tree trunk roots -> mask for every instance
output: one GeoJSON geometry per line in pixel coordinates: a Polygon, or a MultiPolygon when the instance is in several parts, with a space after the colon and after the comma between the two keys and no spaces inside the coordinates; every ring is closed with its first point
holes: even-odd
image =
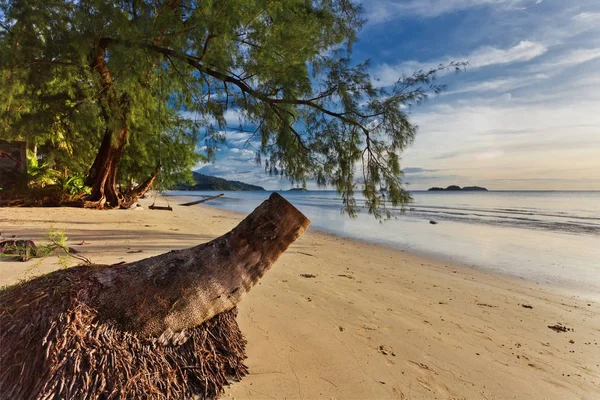
{"type": "Polygon", "coordinates": [[[279,195],[274,194],[232,231],[206,244],[149,258],[134,263],[108,266],[86,265],[57,271],[0,291],[0,394],[6,399],[53,399],[68,398],[103,399],[148,398],[158,399],[213,398],[221,393],[229,378],[241,379],[248,371],[244,364],[246,342],[236,322],[236,305],[287,248],[308,226],[310,221],[279,195]]]}

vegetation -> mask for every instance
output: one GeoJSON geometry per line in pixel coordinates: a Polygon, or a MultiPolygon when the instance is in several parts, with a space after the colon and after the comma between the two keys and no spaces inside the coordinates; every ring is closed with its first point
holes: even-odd
{"type": "Polygon", "coordinates": [[[182,184],[174,185],[172,188],[176,190],[197,190],[195,191],[206,190],[241,191],[264,191],[263,187],[252,185],[237,181],[232,181],[221,178],[205,175],[197,172],[193,172],[194,184],[182,184]]]}
{"type": "MultiPolygon", "coordinates": [[[[27,261],[32,258],[44,258],[50,255],[58,253],[59,263],[62,267],[68,267],[68,261],[70,257],[81,263],[91,264],[91,261],[85,257],[78,254],[76,250],[67,246],[67,237],[64,231],[50,227],[46,233],[47,242],[35,244],[32,240],[8,240],[0,242],[0,258],[17,258],[23,261],[27,261]]],[[[39,263],[33,266],[32,269],[39,265],[39,263]]]]}
{"type": "Polygon", "coordinates": [[[397,206],[411,199],[402,186],[399,154],[412,142],[417,129],[408,119],[408,107],[445,88],[434,81],[438,71],[459,68],[464,64],[454,63],[400,77],[393,87],[378,88],[369,73],[369,61],[358,64],[350,60],[352,47],[363,21],[361,7],[349,0],[285,0],[274,2],[259,0],[0,0],[0,78],[4,84],[0,97],[0,134],[3,138],[25,140],[55,170],[86,176],[84,184],[90,187],[85,204],[97,207],[127,207],[150,185],[160,169],[165,186],[191,177],[190,169],[200,161],[210,161],[226,130],[225,111],[234,109],[245,124],[255,126],[251,136],[261,142],[256,156],[267,172],[286,176],[295,184],[311,180],[336,187],[344,201],[344,209],[352,215],[356,214],[355,190],[362,190],[368,211],[379,218],[387,213],[386,200],[397,206]],[[205,151],[200,153],[198,144],[204,144],[205,151]]]}
{"type": "Polygon", "coordinates": [[[27,160],[27,167],[25,171],[14,171],[10,173],[3,171],[5,175],[0,183],[0,205],[12,205],[57,206],[64,204],[72,204],[79,203],[83,197],[91,193],[90,188],[84,184],[85,176],[80,174],[70,175],[70,171],[61,172],[51,167],[47,161],[40,162],[37,157],[31,156],[27,160]]]}
{"type": "Polygon", "coordinates": [[[486,188],[477,186],[467,186],[462,188],[459,186],[455,185],[451,185],[446,188],[434,187],[433,187],[427,190],[430,191],[488,191],[486,188]]]}

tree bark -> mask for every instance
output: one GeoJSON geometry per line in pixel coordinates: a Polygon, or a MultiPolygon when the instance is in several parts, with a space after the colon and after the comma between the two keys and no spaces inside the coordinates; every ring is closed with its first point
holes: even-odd
{"type": "Polygon", "coordinates": [[[122,329],[148,337],[155,337],[167,342],[178,335],[185,335],[185,329],[197,326],[218,314],[232,309],[259,280],[284,251],[306,230],[310,222],[304,215],[278,194],[274,193],[230,232],[206,244],[153,257],[133,263],[103,268],[90,275],[98,294],[89,304],[98,311],[101,317],[116,322],[122,329]]]}
{"type": "Polygon", "coordinates": [[[117,180],[118,166],[123,153],[127,135],[127,129],[125,126],[118,135],[116,144],[113,143],[113,134],[109,131],[106,132],[101,146],[86,180],[86,184],[91,187],[91,193],[86,199],[86,206],[91,207],[106,208],[104,207],[116,208],[124,206],[128,199],[117,189],[117,180]]]}
{"type": "Polygon", "coordinates": [[[150,188],[155,180],[158,176],[160,172],[159,168],[157,168],[152,175],[143,182],[136,187],[132,189],[127,194],[132,198],[136,199],[144,195],[150,188]]]}
{"type": "Polygon", "coordinates": [[[118,96],[112,84],[113,83],[110,72],[106,64],[106,48],[108,43],[104,40],[100,40],[96,49],[90,56],[90,68],[99,74],[103,87],[103,95],[98,98],[102,116],[107,126],[102,143],[86,180],[86,184],[91,187],[91,193],[86,199],[85,207],[110,208],[127,208],[136,200],[137,196],[126,195],[120,192],[117,186],[118,167],[127,142],[128,132],[128,116],[129,100],[126,93],[118,96]],[[118,130],[114,130],[114,126],[119,126],[118,130]]]}

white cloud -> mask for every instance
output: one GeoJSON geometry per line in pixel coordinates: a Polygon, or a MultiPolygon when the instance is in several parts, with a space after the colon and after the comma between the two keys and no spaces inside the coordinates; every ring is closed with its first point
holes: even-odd
{"type": "Polygon", "coordinates": [[[254,160],[255,156],[255,152],[251,150],[246,149],[232,148],[228,150],[234,154],[240,159],[250,159],[254,160]]]}
{"type": "MultiPolygon", "coordinates": [[[[232,127],[236,127],[240,125],[243,121],[243,115],[238,111],[233,109],[229,109],[225,111],[223,116],[228,126],[232,127]]],[[[183,111],[179,113],[183,118],[195,120],[201,120],[205,118],[199,113],[194,111],[183,111]]],[[[206,122],[212,123],[217,122],[211,118],[206,122]]]]}
{"type": "Polygon", "coordinates": [[[584,12],[574,16],[572,19],[578,23],[589,23],[600,22],[600,12],[584,12]]]}
{"type": "Polygon", "coordinates": [[[538,65],[535,65],[530,68],[531,71],[542,71],[563,70],[566,68],[582,64],[595,59],[600,58],[600,48],[591,48],[585,49],[578,49],[570,50],[565,53],[560,53],[556,56],[538,65]]]}
{"type": "Polygon", "coordinates": [[[251,135],[251,133],[240,131],[229,130],[225,132],[224,133],[227,140],[227,141],[236,142],[241,141],[245,141],[249,139],[251,135]]]}
{"type": "Polygon", "coordinates": [[[367,10],[367,18],[370,23],[379,23],[391,20],[397,18],[405,18],[416,17],[431,18],[450,13],[478,7],[486,7],[486,6],[503,9],[521,9],[525,5],[534,5],[533,0],[407,0],[403,1],[385,0],[372,0],[363,2],[367,10]]]}
{"type": "Polygon", "coordinates": [[[404,165],[418,165],[439,171],[437,181],[412,182],[417,185],[425,185],[414,189],[425,188],[432,185],[445,185],[456,183],[457,175],[471,184],[489,185],[493,181],[498,181],[493,189],[600,189],[600,116],[595,110],[600,109],[600,99],[588,97],[588,93],[567,93],[560,91],[559,95],[565,100],[559,103],[537,102],[529,104],[516,103],[515,99],[503,96],[484,102],[477,98],[470,98],[459,104],[443,104],[415,114],[414,121],[421,127],[414,146],[409,149],[403,157],[404,165]]]}
{"type": "Polygon", "coordinates": [[[458,94],[472,92],[504,92],[529,86],[537,83],[542,80],[548,79],[550,77],[545,74],[536,74],[534,75],[530,75],[519,77],[512,77],[492,79],[484,81],[461,85],[456,89],[444,93],[447,95],[458,94]]]}
{"type": "Polygon", "coordinates": [[[596,48],[594,49],[578,49],[573,51],[564,57],[554,62],[554,65],[560,66],[573,65],[580,64],[600,57],[600,49],[596,48]]]}
{"type": "Polygon", "coordinates": [[[514,47],[507,49],[499,49],[489,46],[483,47],[477,50],[468,57],[469,64],[471,68],[479,68],[493,65],[506,64],[531,60],[543,54],[547,51],[547,48],[542,44],[529,41],[521,41],[514,47]]]}
{"type": "Polygon", "coordinates": [[[448,64],[453,61],[469,61],[468,70],[472,70],[496,65],[508,64],[529,61],[543,54],[547,51],[546,47],[540,43],[529,41],[520,41],[517,45],[505,49],[501,49],[490,46],[483,46],[466,55],[449,56],[436,60],[432,60],[427,62],[409,61],[394,65],[383,64],[376,68],[374,74],[377,84],[383,86],[388,86],[394,84],[400,76],[404,74],[408,75],[417,70],[425,70],[436,67],[441,64],[448,64]]]}

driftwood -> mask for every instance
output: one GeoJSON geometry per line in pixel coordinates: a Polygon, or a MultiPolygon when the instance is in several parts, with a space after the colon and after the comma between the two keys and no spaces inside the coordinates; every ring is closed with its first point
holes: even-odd
{"type": "Polygon", "coordinates": [[[225,195],[223,193],[218,195],[210,197],[195,201],[186,203],[180,204],[180,206],[189,206],[204,203],[208,201],[216,199],[221,197],[225,195]]]}
{"type": "Polygon", "coordinates": [[[38,248],[34,242],[30,240],[8,240],[0,242],[0,255],[13,256],[17,256],[22,261],[27,261],[31,258],[36,257],[38,248]]]}
{"type": "Polygon", "coordinates": [[[235,321],[236,305],[294,240],[308,227],[310,221],[278,194],[273,194],[232,231],[206,244],[145,259],[134,263],[109,266],[82,266],[58,271],[0,291],[0,355],[0,394],[9,399],[107,398],[209,398],[219,394],[230,376],[241,378],[247,371],[243,364],[245,341],[235,321]]]}

